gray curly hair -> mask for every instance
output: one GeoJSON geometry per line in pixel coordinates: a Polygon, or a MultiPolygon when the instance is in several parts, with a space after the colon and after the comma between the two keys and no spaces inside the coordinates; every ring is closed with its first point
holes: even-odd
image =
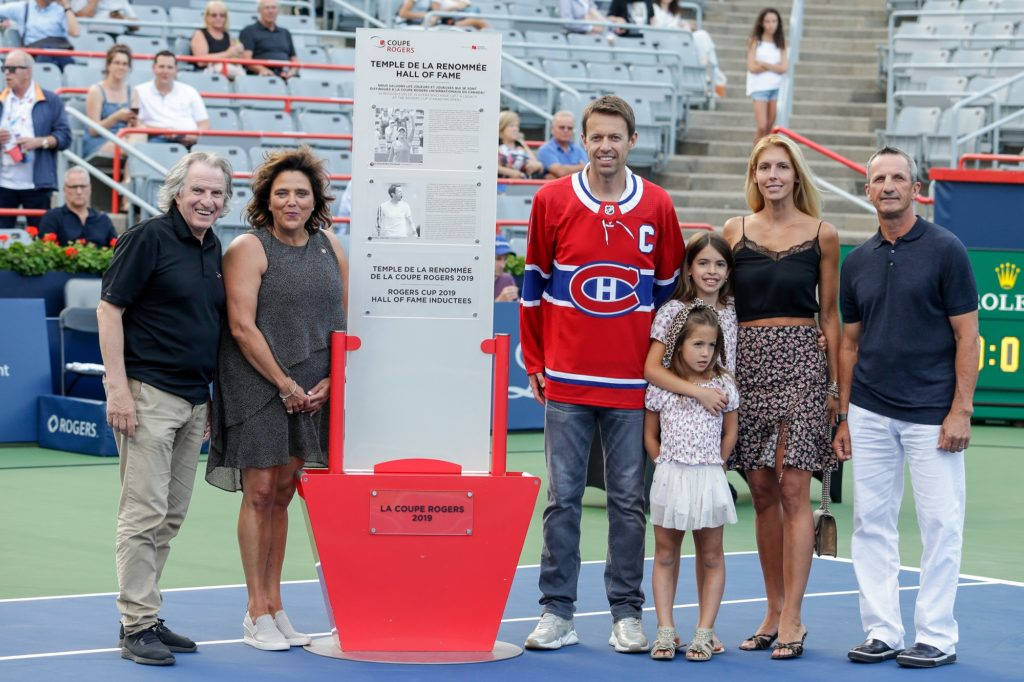
{"type": "Polygon", "coordinates": [[[158,191],[158,208],[166,213],[184,188],[185,181],[190,167],[196,163],[202,163],[220,170],[225,175],[224,206],[220,217],[228,213],[232,194],[232,168],[229,162],[224,158],[215,153],[198,151],[189,153],[179,159],[169,171],[163,184],[158,191]]]}

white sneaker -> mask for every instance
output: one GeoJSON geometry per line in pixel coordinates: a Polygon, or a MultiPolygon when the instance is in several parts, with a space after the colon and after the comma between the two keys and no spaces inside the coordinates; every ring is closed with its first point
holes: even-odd
{"type": "Polygon", "coordinates": [[[258,617],[254,623],[247,611],[243,623],[243,642],[261,650],[288,650],[290,646],[289,642],[276,627],[273,617],[268,614],[264,614],[258,617]]]}
{"type": "Polygon", "coordinates": [[[536,627],[527,638],[524,646],[528,649],[558,649],[563,646],[577,644],[579,640],[572,620],[562,618],[552,613],[544,613],[536,627]]]}
{"type": "Polygon", "coordinates": [[[636,653],[649,651],[649,643],[643,631],[641,618],[627,617],[619,620],[614,623],[609,640],[609,645],[613,646],[616,651],[626,653],[636,653]]]}
{"type": "Polygon", "coordinates": [[[310,644],[312,640],[310,636],[296,631],[292,625],[287,615],[284,610],[279,610],[273,615],[274,624],[290,645],[297,646],[304,646],[310,644]]]}

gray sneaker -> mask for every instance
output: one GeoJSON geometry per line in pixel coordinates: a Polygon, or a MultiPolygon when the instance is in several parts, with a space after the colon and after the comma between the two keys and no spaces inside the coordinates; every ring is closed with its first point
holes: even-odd
{"type": "Polygon", "coordinates": [[[564,619],[552,613],[543,613],[538,624],[528,637],[524,645],[526,649],[540,649],[547,650],[558,649],[563,646],[577,644],[579,640],[572,619],[564,619]]]}
{"type": "Polygon", "coordinates": [[[637,653],[649,651],[649,642],[643,631],[641,619],[636,617],[627,617],[619,620],[614,623],[609,640],[609,645],[613,646],[616,651],[626,653],[637,653]]]}

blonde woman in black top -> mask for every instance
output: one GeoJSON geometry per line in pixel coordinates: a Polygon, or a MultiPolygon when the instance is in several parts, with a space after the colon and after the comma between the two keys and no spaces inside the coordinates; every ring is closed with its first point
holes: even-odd
{"type": "Polygon", "coordinates": [[[836,228],[820,219],[820,199],[800,150],[786,138],[770,134],[756,142],[748,163],[746,197],[753,214],[728,220],[723,233],[733,249],[735,261],[733,277],[739,331],[736,374],[740,391],[739,440],[728,466],[745,471],[755,507],[757,541],[767,597],[767,613],[754,634],[739,646],[744,650],[767,649],[776,638],[772,659],[796,658],[802,654],[807,631],[801,620],[801,606],[810,568],[814,527],[808,498],[812,471],[836,467],[830,446],[831,426],[836,415],[838,389],[835,381],[840,330],[837,310],[839,243],[836,228]],[[827,350],[824,357],[816,342],[819,326],[825,337],[827,350]]]}

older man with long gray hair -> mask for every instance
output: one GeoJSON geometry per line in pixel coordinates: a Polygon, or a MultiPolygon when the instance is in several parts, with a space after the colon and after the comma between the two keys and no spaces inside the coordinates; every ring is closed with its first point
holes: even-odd
{"type": "Polygon", "coordinates": [[[116,433],[122,485],[116,529],[116,566],[119,588],[117,603],[121,616],[121,657],[143,664],[170,665],[175,660],[172,652],[193,652],[197,646],[190,638],[172,632],[158,616],[162,600],[158,584],[172,541],[185,518],[192,492],[200,448],[208,425],[209,384],[213,379],[225,300],[221,269],[221,244],[211,228],[226,210],[231,194],[231,165],[213,153],[194,152],[184,157],[170,170],[157,198],[162,213],[127,230],[118,241],[111,265],[103,277],[101,301],[97,310],[101,351],[106,368],[107,420],[116,433]]]}

